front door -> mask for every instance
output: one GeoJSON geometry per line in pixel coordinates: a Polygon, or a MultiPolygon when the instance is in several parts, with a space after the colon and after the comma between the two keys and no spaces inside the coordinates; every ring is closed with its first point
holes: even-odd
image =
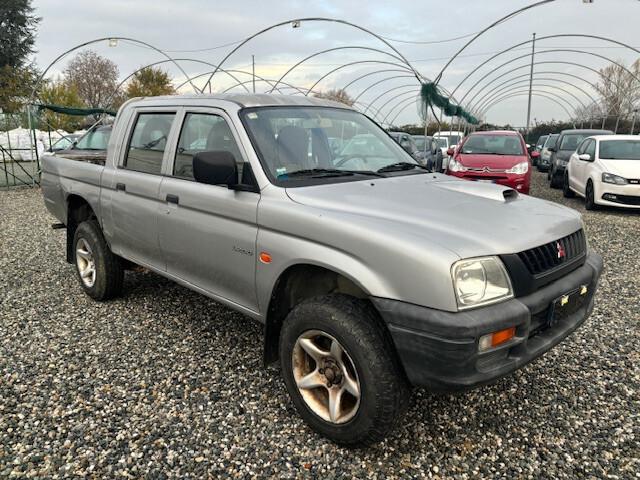
{"type": "Polygon", "coordinates": [[[159,216],[159,236],[160,246],[169,273],[207,292],[254,311],[258,310],[255,286],[257,219],[257,207],[260,197],[259,193],[235,191],[223,186],[200,184],[193,179],[192,156],[199,152],[224,150],[233,154],[241,170],[246,157],[240,149],[231,124],[222,112],[214,109],[186,109],[182,116],[179,137],[170,162],[171,167],[161,184],[159,197],[165,204],[159,216]]]}

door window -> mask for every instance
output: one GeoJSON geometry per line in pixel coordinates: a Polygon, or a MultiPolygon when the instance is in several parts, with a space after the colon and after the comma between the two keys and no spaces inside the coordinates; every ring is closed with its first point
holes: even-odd
{"type": "Polygon", "coordinates": [[[157,113],[140,113],[137,118],[129,144],[125,160],[124,167],[128,169],[146,173],[157,174],[161,173],[163,156],[169,134],[175,113],[157,113]]]}
{"type": "Polygon", "coordinates": [[[226,151],[231,153],[238,164],[238,170],[241,170],[243,160],[230,128],[225,119],[217,115],[212,114],[188,113],[185,118],[181,131],[175,158],[173,175],[180,178],[193,180],[193,156],[199,152],[208,151],[226,151]]]}
{"type": "Polygon", "coordinates": [[[584,153],[589,154],[592,160],[596,159],[595,158],[595,141],[593,140],[589,140],[585,150],[584,153]]]}

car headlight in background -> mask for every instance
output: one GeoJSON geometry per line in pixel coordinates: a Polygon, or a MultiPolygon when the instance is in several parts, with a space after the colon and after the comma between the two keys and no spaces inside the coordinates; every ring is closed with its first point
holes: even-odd
{"type": "Polygon", "coordinates": [[[522,162],[515,165],[511,168],[507,170],[506,169],[506,173],[517,174],[525,174],[528,172],[529,168],[529,163],[528,161],[526,162],[522,162]]]}
{"type": "Polygon", "coordinates": [[[621,185],[627,184],[628,183],[627,179],[617,175],[604,172],[606,173],[602,173],[602,182],[607,183],[621,185]]]}
{"type": "Polygon", "coordinates": [[[513,291],[509,277],[500,259],[493,256],[461,260],[453,264],[452,269],[453,284],[459,309],[465,309],[498,302],[513,297],[513,291]]]}
{"type": "Polygon", "coordinates": [[[467,171],[467,168],[459,162],[453,159],[452,158],[449,162],[448,169],[454,172],[462,172],[467,171]]]}

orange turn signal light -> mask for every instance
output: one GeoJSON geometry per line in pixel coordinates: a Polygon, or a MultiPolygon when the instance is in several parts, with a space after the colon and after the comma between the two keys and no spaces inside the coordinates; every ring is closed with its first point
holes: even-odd
{"type": "Polygon", "coordinates": [[[259,258],[262,263],[268,264],[272,262],[272,258],[270,254],[266,252],[262,252],[259,254],[259,258]]]}
{"type": "Polygon", "coordinates": [[[482,336],[479,340],[479,351],[485,351],[503,344],[515,337],[516,329],[514,326],[509,328],[505,329],[488,334],[482,336]]]}

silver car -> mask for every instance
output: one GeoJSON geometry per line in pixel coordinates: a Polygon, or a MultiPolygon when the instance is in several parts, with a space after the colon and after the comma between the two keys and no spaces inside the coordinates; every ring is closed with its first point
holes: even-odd
{"type": "MultiPolygon", "coordinates": [[[[421,386],[438,392],[465,389],[488,383],[512,372],[545,353],[579,327],[591,313],[603,259],[589,250],[580,215],[574,210],[530,197],[503,186],[461,180],[428,171],[369,118],[342,104],[304,96],[250,95],[197,95],[136,99],[123,104],[116,118],[104,166],[55,154],[43,157],[42,191],[47,208],[67,230],[66,259],[75,265],[80,288],[99,302],[121,294],[125,269],[138,264],[264,323],[264,363],[280,362],[284,382],[297,411],[314,430],[342,445],[362,445],[380,441],[398,424],[409,404],[411,388],[421,386]]],[[[556,362],[574,361],[560,355],[556,362]]]]}

